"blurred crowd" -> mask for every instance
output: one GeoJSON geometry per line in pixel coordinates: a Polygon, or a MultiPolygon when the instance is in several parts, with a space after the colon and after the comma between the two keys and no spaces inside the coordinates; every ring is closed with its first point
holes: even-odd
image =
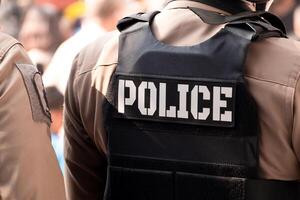
{"type": "MultiPolygon", "coordinates": [[[[114,31],[118,20],[125,16],[138,12],[142,12],[150,10],[161,9],[167,0],[6,0],[2,0],[0,8],[0,25],[1,31],[11,35],[20,40],[24,46],[33,62],[37,66],[38,70],[42,73],[53,122],[51,128],[53,146],[56,152],[62,171],[64,167],[63,156],[63,113],[64,93],[73,60],[81,49],[98,38],[103,37],[109,32],[114,31]]],[[[271,12],[275,13],[282,19],[286,26],[289,36],[296,39],[300,38],[300,0],[275,0],[271,8],[271,12]]]]}

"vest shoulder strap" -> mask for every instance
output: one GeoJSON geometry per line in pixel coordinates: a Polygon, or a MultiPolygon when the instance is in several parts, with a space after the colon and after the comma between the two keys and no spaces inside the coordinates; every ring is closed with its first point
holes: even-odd
{"type": "Polygon", "coordinates": [[[141,13],[141,12],[124,18],[119,21],[117,25],[118,30],[121,32],[132,26],[137,23],[141,22],[145,22],[149,23],[153,19],[155,15],[156,15],[161,11],[152,11],[154,12],[145,13],[141,13]]]}
{"type": "Polygon", "coordinates": [[[261,39],[269,37],[286,37],[286,30],[281,20],[276,16],[268,12],[264,11],[256,11],[258,12],[249,11],[243,12],[235,15],[225,16],[227,15],[222,15],[218,13],[197,8],[189,7],[189,9],[202,19],[206,23],[214,25],[218,25],[228,23],[224,28],[236,34],[252,41],[261,39]]]}
{"type": "MultiPolygon", "coordinates": [[[[230,16],[221,15],[213,12],[204,10],[202,9],[189,7],[189,9],[197,15],[206,23],[215,25],[220,24],[228,23],[225,27],[228,31],[247,39],[253,41],[259,40],[270,37],[286,37],[286,30],[283,24],[279,18],[272,14],[264,11],[255,12],[249,11],[230,16]]],[[[117,26],[118,30],[121,32],[138,23],[150,23],[154,18],[160,11],[154,11],[147,13],[138,13],[124,18],[120,20],[117,26]]]]}
{"type": "Polygon", "coordinates": [[[286,30],[284,25],[282,21],[276,16],[275,15],[265,11],[255,11],[257,12],[252,11],[248,11],[242,12],[238,14],[228,16],[218,13],[201,9],[199,8],[187,7],[198,16],[206,23],[214,25],[218,25],[241,20],[258,18],[262,19],[262,18],[273,26],[279,29],[285,34],[286,34],[286,30]]]}
{"type": "Polygon", "coordinates": [[[280,37],[285,38],[287,37],[285,33],[280,29],[274,26],[267,21],[261,20],[257,20],[248,19],[244,20],[236,21],[228,23],[225,27],[225,29],[239,36],[251,41],[256,41],[271,37],[280,37]]]}

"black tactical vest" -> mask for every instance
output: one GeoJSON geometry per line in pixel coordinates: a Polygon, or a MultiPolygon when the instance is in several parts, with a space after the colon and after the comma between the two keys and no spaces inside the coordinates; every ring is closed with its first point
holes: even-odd
{"type": "Polygon", "coordinates": [[[106,129],[108,136],[109,162],[107,184],[105,199],[110,200],[275,200],[289,200],[297,198],[297,184],[289,182],[258,180],[257,172],[258,158],[258,137],[260,131],[255,101],[248,92],[243,74],[248,45],[254,41],[269,37],[285,37],[280,23],[275,27],[272,23],[278,19],[267,13],[244,13],[238,16],[224,17],[202,10],[191,8],[198,16],[212,24],[229,22],[228,25],[210,39],[194,46],[176,47],[162,43],[155,38],[150,27],[152,20],[156,13],[151,15],[141,14],[123,19],[118,26],[121,31],[119,46],[119,60],[117,68],[111,79],[106,110],[106,129]]]}

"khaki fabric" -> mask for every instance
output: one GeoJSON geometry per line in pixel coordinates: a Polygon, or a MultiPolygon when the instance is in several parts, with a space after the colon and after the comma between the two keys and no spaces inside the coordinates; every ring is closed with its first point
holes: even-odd
{"type": "Polygon", "coordinates": [[[3,200],[61,200],[65,199],[64,182],[53,150],[51,145],[49,128],[50,122],[50,117],[45,104],[40,77],[36,69],[32,64],[21,45],[15,40],[9,36],[0,33],[0,199],[3,200]]]}
{"type": "Polygon", "coordinates": [[[65,97],[65,115],[64,124],[65,132],[70,133],[65,139],[65,156],[66,168],[65,175],[67,195],[67,199],[87,199],[91,200],[96,199],[102,199],[106,180],[106,169],[107,163],[105,153],[100,149],[106,149],[105,147],[106,139],[103,138],[104,135],[96,134],[104,131],[102,126],[98,126],[98,116],[102,115],[101,104],[104,100],[103,96],[97,90],[93,89],[91,81],[91,72],[93,72],[98,58],[99,57],[104,44],[106,42],[116,33],[113,32],[101,37],[81,51],[79,55],[74,60],[65,97]],[[95,106],[99,102],[99,106],[95,106]],[[88,105],[95,105],[91,107],[88,105]],[[90,166],[87,168],[84,166],[90,166]],[[88,169],[93,168],[93,170],[88,169]]]}
{"type": "MultiPolygon", "coordinates": [[[[245,77],[250,91],[257,103],[261,128],[261,134],[259,142],[260,149],[259,160],[259,177],[268,179],[295,180],[300,180],[300,117],[300,85],[299,81],[300,69],[300,44],[296,41],[284,38],[269,38],[258,42],[253,42],[250,46],[245,65],[245,77]]],[[[107,146],[106,135],[103,122],[104,110],[102,106],[106,96],[109,82],[118,62],[118,43],[119,33],[115,33],[112,39],[105,44],[100,57],[90,52],[89,59],[97,59],[97,63],[94,68],[85,73],[79,73],[81,68],[85,68],[85,64],[78,65],[78,59],[74,64],[67,91],[65,116],[66,144],[67,176],[66,180],[69,187],[67,193],[71,199],[78,199],[77,195],[91,199],[101,199],[104,189],[106,177],[105,171],[107,146]],[[97,187],[97,192],[93,189],[97,187]]],[[[217,33],[224,26],[214,26],[206,24],[190,10],[181,7],[193,6],[217,12],[226,13],[206,5],[189,1],[176,1],[168,4],[162,12],[156,16],[152,25],[152,30],[156,38],[163,43],[175,46],[185,46],[194,45],[207,40],[217,33]]]]}

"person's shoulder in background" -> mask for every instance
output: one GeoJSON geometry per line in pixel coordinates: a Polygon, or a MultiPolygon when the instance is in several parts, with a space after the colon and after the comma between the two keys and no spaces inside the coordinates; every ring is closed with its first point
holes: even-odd
{"type": "Polygon", "coordinates": [[[0,87],[0,95],[2,95],[7,88],[9,84],[9,82],[13,82],[13,77],[17,78],[18,65],[20,64],[24,64],[31,65],[34,70],[34,67],[26,53],[26,52],[21,43],[12,37],[4,33],[0,33],[0,87]]]}
{"type": "Polygon", "coordinates": [[[44,94],[44,90],[40,73],[37,70],[28,57],[25,50],[19,42],[10,36],[0,33],[0,114],[1,118],[0,122],[1,158],[1,168],[0,175],[3,180],[0,184],[1,197],[4,199],[22,199],[26,198],[35,199],[65,199],[65,193],[63,179],[50,142],[49,133],[49,127],[51,122],[50,115],[46,100],[44,94]]]}

